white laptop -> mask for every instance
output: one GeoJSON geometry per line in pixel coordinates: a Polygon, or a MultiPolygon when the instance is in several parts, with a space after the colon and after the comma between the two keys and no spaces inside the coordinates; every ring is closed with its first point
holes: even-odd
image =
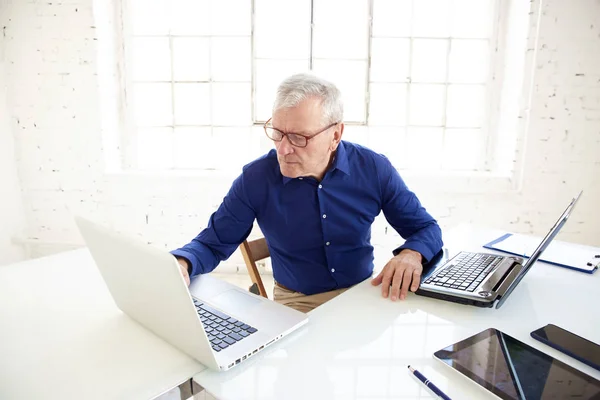
{"type": "Polygon", "coordinates": [[[169,253],[124,236],[78,216],[76,222],[83,237],[117,306],[125,313],[158,336],[213,370],[228,370],[308,322],[307,315],[246,291],[209,275],[201,275],[193,279],[188,291],[175,257],[169,253]]]}

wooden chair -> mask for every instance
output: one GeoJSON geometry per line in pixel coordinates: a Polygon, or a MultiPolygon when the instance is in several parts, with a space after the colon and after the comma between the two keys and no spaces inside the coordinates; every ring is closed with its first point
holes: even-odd
{"type": "Polygon", "coordinates": [[[251,241],[244,241],[240,246],[241,251],[251,279],[253,283],[248,290],[253,293],[268,298],[268,296],[259,273],[256,262],[269,257],[270,255],[265,238],[262,238],[251,241]]]}

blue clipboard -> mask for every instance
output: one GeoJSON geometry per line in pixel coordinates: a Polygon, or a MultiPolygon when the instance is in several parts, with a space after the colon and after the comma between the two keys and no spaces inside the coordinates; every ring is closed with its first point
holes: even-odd
{"type": "MultiPolygon", "coordinates": [[[[596,259],[591,261],[596,263],[595,266],[584,268],[573,265],[566,264],[553,261],[549,259],[545,259],[542,254],[538,261],[544,262],[553,265],[570,269],[590,274],[593,274],[597,270],[600,263],[600,259],[596,259]]],[[[512,252],[508,250],[499,248],[496,245],[502,242],[513,235],[512,233],[507,233],[482,246],[485,247],[483,248],[494,250],[528,259],[529,256],[515,252],[512,252]]],[[[573,249],[576,251],[579,249],[573,249]]]]}

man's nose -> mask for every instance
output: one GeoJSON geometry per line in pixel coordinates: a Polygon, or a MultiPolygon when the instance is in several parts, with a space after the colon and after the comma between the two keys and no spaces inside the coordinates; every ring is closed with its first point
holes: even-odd
{"type": "Polygon", "coordinates": [[[276,142],[277,151],[279,155],[284,156],[293,153],[294,149],[294,147],[290,142],[287,136],[284,136],[280,142],[276,142]]]}

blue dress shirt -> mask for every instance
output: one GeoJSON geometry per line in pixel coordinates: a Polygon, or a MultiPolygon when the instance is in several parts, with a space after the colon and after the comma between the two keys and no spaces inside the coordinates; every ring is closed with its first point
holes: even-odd
{"type": "Polygon", "coordinates": [[[393,253],[409,248],[422,254],[424,261],[431,259],[442,247],[441,231],[435,219],[427,213],[413,192],[409,190],[396,170],[386,157],[356,144],[342,141],[338,147],[332,164],[320,182],[310,177],[288,178],[281,174],[275,150],[245,166],[241,175],[235,181],[217,211],[212,214],[207,228],[188,244],[171,252],[176,256],[187,259],[192,267],[192,276],[211,272],[221,261],[226,260],[249,235],[255,218],[266,239],[272,261],[274,279],[285,287],[308,295],[351,286],[369,277],[373,271],[373,248],[371,244],[371,226],[375,218],[382,210],[388,222],[407,241],[393,253]]]}

